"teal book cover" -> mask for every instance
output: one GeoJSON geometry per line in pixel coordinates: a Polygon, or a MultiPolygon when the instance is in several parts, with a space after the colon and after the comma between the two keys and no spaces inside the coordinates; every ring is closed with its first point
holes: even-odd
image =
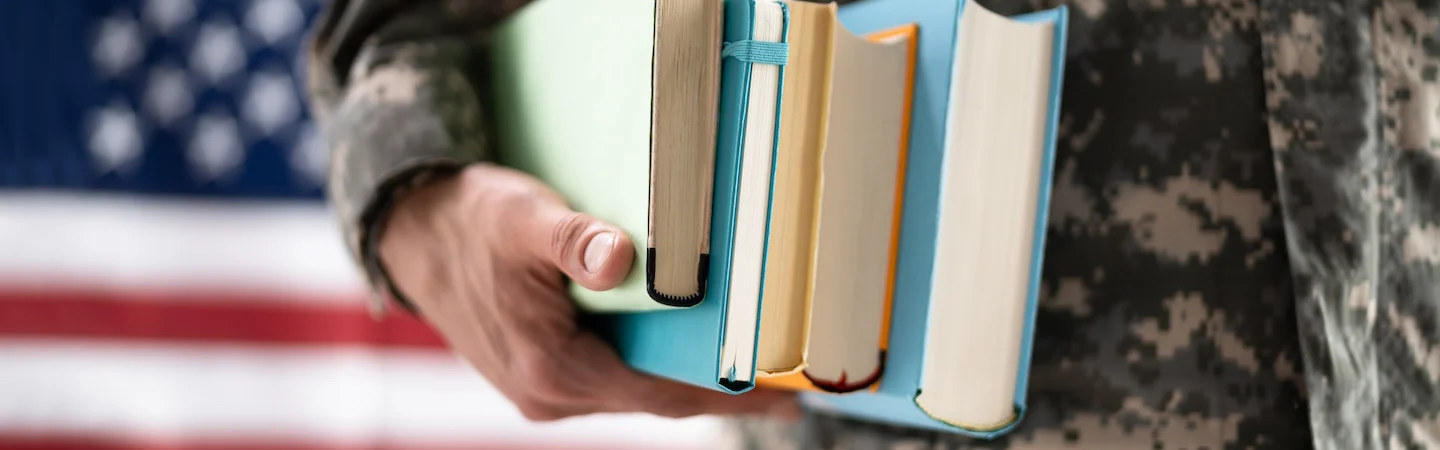
{"type": "Polygon", "coordinates": [[[838,395],[807,393],[801,395],[806,406],[856,418],[989,439],[1008,433],[1023,420],[1045,231],[1050,200],[1049,195],[1064,62],[1068,9],[1064,6],[1014,17],[1021,22],[1052,22],[1055,30],[1044,142],[1046,146],[1042,160],[1040,193],[1033,231],[1036,240],[1031,261],[1021,357],[1015,397],[1016,419],[999,428],[982,430],[966,429],[947,424],[926,414],[916,403],[922,375],[937,232],[937,214],[945,145],[947,109],[959,18],[970,1],[904,0],[867,0],[839,7],[839,18],[847,28],[857,33],[868,33],[907,23],[917,23],[919,31],[914,97],[898,262],[886,366],[877,391],[838,395]]]}
{"type": "MultiPolygon", "coordinates": [[[[711,255],[705,301],[692,308],[611,315],[606,325],[612,341],[622,358],[633,367],[646,373],[706,388],[732,393],[743,393],[753,388],[753,382],[737,383],[720,377],[720,349],[729,299],[730,273],[738,191],[752,63],[729,56],[722,64],[718,138],[717,142],[711,232],[711,255]]],[[[728,43],[751,40],[755,0],[725,0],[724,41],[728,43]]]]}

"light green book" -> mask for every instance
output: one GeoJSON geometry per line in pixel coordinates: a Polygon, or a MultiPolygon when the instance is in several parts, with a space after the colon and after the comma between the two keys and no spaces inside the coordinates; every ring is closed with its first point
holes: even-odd
{"type": "Polygon", "coordinates": [[[621,227],[638,247],[630,275],[618,288],[598,293],[573,284],[570,292],[581,307],[593,311],[634,311],[696,306],[704,297],[708,264],[719,80],[722,5],[718,0],[536,0],[498,26],[492,40],[492,91],[500,163],[536,176],[564,196],[572,208],[621,227]]]}

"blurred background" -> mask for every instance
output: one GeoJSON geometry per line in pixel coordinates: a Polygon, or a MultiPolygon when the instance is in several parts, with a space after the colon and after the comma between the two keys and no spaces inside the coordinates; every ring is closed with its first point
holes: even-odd
{"type": "Polygon", "coordinates": [[[408,316],[372,320],[365,306],[368,296],[341,245],[337,227],[321,196],[328,155],[304,107],[300,45],[323,0],[0,0],[0,449],[558,449],[707,448],[719,434],[712,419],[666,420],[647,416],[603,415],[543,424],[528,423],[501,395],[445,350],[430,329],[408,316]]]}

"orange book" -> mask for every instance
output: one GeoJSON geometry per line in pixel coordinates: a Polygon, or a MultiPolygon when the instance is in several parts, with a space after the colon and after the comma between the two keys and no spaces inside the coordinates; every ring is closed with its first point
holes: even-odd
{"type": "Polygon", "coordinates": [[[846,392],[877,389],[885,364],[903,198],[918,27],[908,24],[863,36],[852,34],[838,21],[835,4],[790,2],[789,59],[782,91],[781,119],[774,171],[756,367],[760,387],[794,390],[846,392]]]}

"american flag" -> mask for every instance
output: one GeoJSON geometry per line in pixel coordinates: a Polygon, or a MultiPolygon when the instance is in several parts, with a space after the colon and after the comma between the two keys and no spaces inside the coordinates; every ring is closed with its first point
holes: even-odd
{"type": "Polygon", "coordinates": [[[191,0],[0,0],[0,248],[0,449],[160,449],[699,448],[715,442],[719,425],[712,419],[667,420],[641,415],[602,415],[544,424],[529,423],[474,371],[445,351],[439,339],[422,323],[405,315],[374,321],[365,308],[367,294],[341,243],[336,222],[321,198],[327,155],[302,101],[299,51],[306,28],[321,8],[318,0],[197,1],[191,0]]]}

